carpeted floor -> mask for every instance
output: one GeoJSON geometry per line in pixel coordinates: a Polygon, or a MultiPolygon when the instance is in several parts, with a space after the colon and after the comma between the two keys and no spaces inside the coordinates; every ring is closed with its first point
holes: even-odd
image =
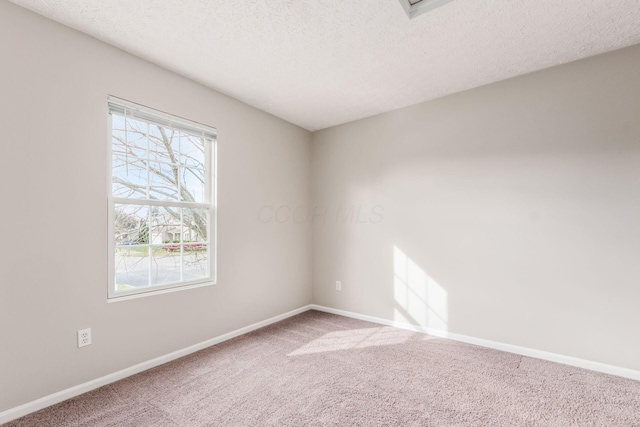
{"type": "Polygon", "coordinates": [[[315,311],[310,311],[107,386],[12,422],[11,426],[315,426],[640,426],[640,382],[465,344],[315,311]]]}

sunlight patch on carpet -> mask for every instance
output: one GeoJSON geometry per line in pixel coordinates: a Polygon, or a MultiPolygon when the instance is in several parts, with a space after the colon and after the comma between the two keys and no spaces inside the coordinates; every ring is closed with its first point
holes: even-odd
{"type": "Polygon", "coordinates": [[[404,343],[412,336],[413,332],[390,327],[371,328],[339,331],[329,333],[309,343],[289,354],[288,356],[294,356],[344,350],[381,346],[397,345],[404,343]]]}

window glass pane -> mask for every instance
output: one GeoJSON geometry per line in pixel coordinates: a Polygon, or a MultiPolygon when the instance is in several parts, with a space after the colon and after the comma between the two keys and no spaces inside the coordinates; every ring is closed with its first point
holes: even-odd
{"type": "Polygon", "coordinates": [[[179,132],[154,124],[149,124],[149,156],[151,161],[177,164],[179,161],[179,132]]]}
{"type": "Polygon", "coordinates": [[[208,236],[207,237],[208,214],[208,210],[199,208],[183,208],[183,242],[188,243],[198,242],[199,243],[207,242],[208,236]]]}
{"type": "Polygon", "coordinates": [[[116,291],[130,290],[149,286],[149,247],[145,245],[130,245],[123,247],[119,247],[115,249],[115,281],[116,291]]]}
{"type": "Polygon", "coordinates": [[[182,230],[181,223],[181,208],[169,207],[153,206],[151,209],[151,244],[157,245],[161,244],[180,243],[182,230]]]}
{"type": "Polygon", "coordinates": [[[114,161],[114,166],[112,170],[112,192],[114,196],[141,199],[147,198],[147,172],[146,165],[141,162],[135,162],[127,164],[123,161],[119,162],[114,161]]]}
{"type": "Polygon", "coordinates": [[[147,136],[146,138],[147,127],[146,123],[131,119],[125,119],[124,117],[114,114],[112,117],[112,152],[122,157],[126,156],[132,158],[147,159],[147,136]]]}
{"type": "Polygon", "coordinates": [[[178,183],[176,179],[178,176],[178,170],[177,166],[154,162],[150,162],[149,167],[149,198],[157,200],[178,200],[178,183]]]}
{"type": "Polygon", "coordinates": [[[183,280],[187,281],[205,278],[209,276],[208,268],[209,264],[208,259],[208,246],[200,243],[184,243],[183,262],[183,280]]]}
{"type": "Polygon", "coordinates": [[[129,205],[115,204],[114,222],[115,244],[120,245],[129,246],[148,243],[149,235],[148,218],[149,212],[148,207],[144,206],[129,205]]]}
{"type": "Polygon", "coordinates": [[[115,158],[120,154],[123,159],[127,152],[126,148],[127,146],[125,128],[125,121],[124,117],[115,114],[111,116],[112,124],[112,130],[111,134],[112,142],[112,152],[115,158]]]}
{"type": "Polygon", "coordinates": [[[151,273],[151,285],[161,285],[180,282],[181,280],[181,261],[180,244],[164,246],[152,246],[151,273]]]}
{"type": "Polygon", "coordinates": [[[207,202],[207,198],[205,194],[205,174],[204,170],[200,169],[187,168],[181,167],[180,170],[181,184],[183,187],[181,194],[182,200],[186,202],[204,203],[207,202]]]}
{"type": "Polygon", "coordinates": [[[186,134],[181,134],[180,143],[180,163],[186,166],[201,169],[205,169],[205,154],[204,141],[202,138],[186,134]]]}
{"type": "Polygon", "coordinates": [[[125,146],[122,148],[127,151],[129,155],[142,159],[147,159],[147,124],[138,120],[127,118],[125,121],[125,126],[122,130],[125,137],[125,146]]]}

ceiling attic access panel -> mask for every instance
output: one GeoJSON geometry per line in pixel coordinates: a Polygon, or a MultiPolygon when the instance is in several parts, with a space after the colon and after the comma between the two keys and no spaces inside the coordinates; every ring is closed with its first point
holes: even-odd
{"type": "Polygon", "coordinates": [[[451,2],[452,0],[399,0],[402,6],[410,19],[412,19],[422,14],[451,2]]]}

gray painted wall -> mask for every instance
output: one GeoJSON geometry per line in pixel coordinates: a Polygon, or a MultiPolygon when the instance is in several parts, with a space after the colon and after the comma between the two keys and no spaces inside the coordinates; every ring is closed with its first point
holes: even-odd
{"type": "Polygon", "coordinates": [[[5,1],[0,1],[0,127],[2,131],[0,160],[2,245],[0,252],[0,411],[148,360],[311,303],[311,227],[309,223],[259,221],[258,215],[263,205],[310,205],[310,132],[290,124],[5,1]],[[219,133],[218,152],[218,285],[107,304],[107,126],[106,103],[109,94],[217,127],[219,133]],[[76,330],[92,327],[93,346],[76,349],[76,330]]]}
{"type": "Polygon", "coordinates": [[[0,411],[90,380],[305,305],[309,302],[468,335],[640,370],[639,311],[635,309],[640,296],[640,167],[640,45],[311,134],[304,130],[16,6],[0,0],[0,125],[3,130],[0,160],[2,240],[12,245],[0,245],[0,385],[0,411]],[[106,97],[111,94],[214,126],[218,128],[218,285],[107,304],[106,97]],[[77,350],[75,330],[92,327],[94,345],[77,350]],[[343,291],[335,291],[335,280],[342,280],[343,291]]]}
{"type": "Polygon", "coordinates": [[[384,318],[635,369],[640,369],[640,309],[640,45],[313,133],[313,187],[315,204],[328,213],[314,221],[313,250],[313,303],[384,318]],[[335,280],[342,280],[342,292],[335,291],[335,280]]]}

